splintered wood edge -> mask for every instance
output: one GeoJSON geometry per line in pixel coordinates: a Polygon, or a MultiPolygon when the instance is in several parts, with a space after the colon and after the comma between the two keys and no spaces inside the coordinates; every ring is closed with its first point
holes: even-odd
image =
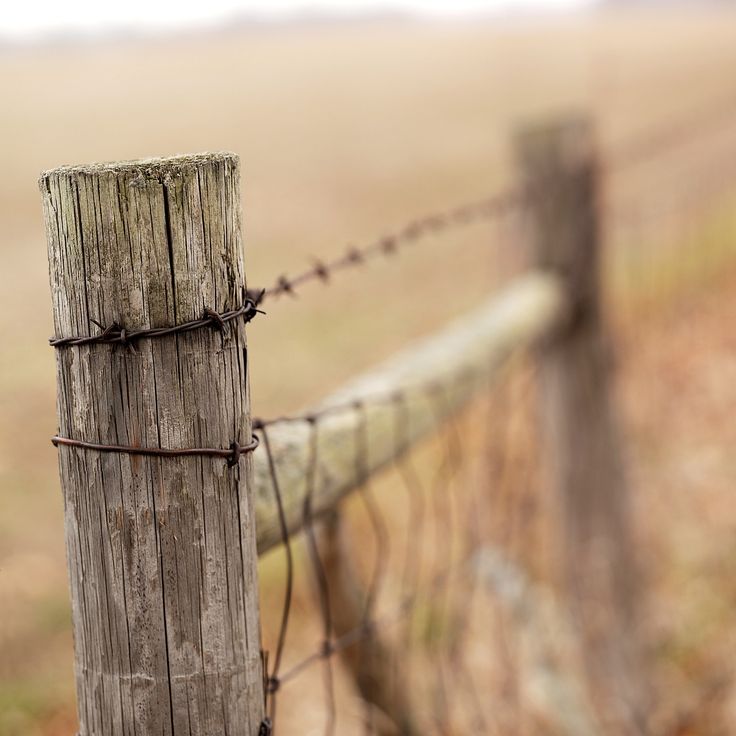
{"type": "Polygon", "coordinates": [[[165,157],[141,158],[143,159],[60,166],[44,171],[39,175],[39,184],[43,185],[45,181],[58,176],[95,175],[110,173],[131,174],[139,174],[145,177],[158,177],[213,163],[228,162],[237,167],[240,161],[239,156],[232,152],[206,152],[165,157]]]}

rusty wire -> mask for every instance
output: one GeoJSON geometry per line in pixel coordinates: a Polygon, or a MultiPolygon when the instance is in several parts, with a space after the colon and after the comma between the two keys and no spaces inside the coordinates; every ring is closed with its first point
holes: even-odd
{"type": "MultiPolygon", "coordinates": [[[[283,674],[278,681],[282,685],[294,680],[299,675],[320,660],[331,657],[373,636],[377,633],[404,620],[413,610],[410,598],[405,598],[396,607],[370,621],[365,621],[333,641],[329,648],[321,648],[300,660],[283,674]]],[[[448,576],[456,573],[473,560],[473,554],[452,566],[446,568],[434,576],[429,585],[430,591],[435,590],[444,583],[448,576]]],[[[473,550],[474,554],[480,550],[473,550]]]]}
{"type": "Polygon", "coordinates": [[[271,287],[264,289],[258,302],[284,295],[294,296],[299,288],[308,283],[316,282],[325,284],[329,283],[333,274],[350,269],[380,257],[390,256],[425,237],[481,221],[493,220],[523,203],[527,193],[521,189],[512,188],[488,197],[456,207],[450,210],[437,212],[412,221],[394,232],[380,237],[361,247],[349,246],[344,253],[331,260],[315,260],[312,266],[294,276],[280,275],[271,287]]]}
{"type": "Polygon", "coordinates": [[[278,475],[271,448],[267,428],[254,422],[254,428],[261,432],[274,494],[277,506],[279,524],[285,553],[286,565],[286,577],[281,620],[275,652],[274,664],[270,672],[264,672],[267,709],[267,719],[269,729],[273,729],[276,717],[277,694],[280,688],[281,682],[279,675],[287,634],[293,593],[294,565],[289,530],[286,520],[278,475]]]}
{"type": "MultiPolygon", "coordinates": [[[[449,523],[446,529],[435,527],[435,567],[449,559],[450,563],[434,573],[425,595],[420,597],[422,542],[411,533],[405,544],[398,605],[388,614],[375,613],[388,559],[390,535],[370,486],[366,459],[369,451],[366,415],[368,403],[393,402],[396,408],[395,433],[397,468],[407,494],[411,517],[423,528],[425,513],[425,489],[408,456],[409,442],[404,391],[392,391],[382,395],[298,415],[254,421],[254,429],[261,434],[276,503],[286,562],[284,600],[272,668],[265,657],[265,690],[268,714],[260,726],[259,736],[269,736],[275,727],[277,694],[285,683],[292,681],[316,662],[325,661],[325,696],[327,704],[325,735],[337,734],[337,712],[332,659],[337,653],[377,635],[378,631],[411,618],[423,596],[441,609],[442,618],[454,617],[452,624],[464,633],[478,586],[474,577],[450,610],[452,590],[458,591],[458,580],[468,576],[468,563],[483,543],[475,499],[469,498],[463,548],[457,552],[452,524],[457,521],[455,490],[457,470],[463,461],[463,440],[453,419],[448,424],[443,457],[428,495],[435,506],[435,516],[449,523]],[[367,590],[364,617],[359,626],[336,639],[333,631],[328,582],[314,533],[313,499],[319,483],[318,432],[319,419],[348,409],[362,413],[355,434],[355,469],[364,503],[376,540],[377,553],[367,590]],[[294,560],[275,461],[269,441],[268,428],[278,422],[308,421],[311,429],[303,505],[303,522],[317,589],[323,629],[320,648],[282,672],[294,586],[294,560]]],[[[396,252],[428,236],[472,223],[495,219],[530,201],[536,194],[528,187],[510,189],[481,200],[423,217],[361,247],[350,247],[334,260],[318,261],[294,277],[279,276],[273,285],[256,295],[245,293],[240,307],[220,312],[205,308],[202,318],[169,327],[129,329],[116,321],[107,326],[91,320],[101,331],[95,335],[51,338],[49,342],[55,349],[96,344],[118,345],[132,349],[140,340],[174,336],[202,328],[224,332],[227,325],[240,319],[247,324],[260,312],[259,305],[268,299],[295,294],[301,287],[313,282],[327,284],[334,274],[396,252]]],[[[643,162],[692,139],[700,130],[690,118],[662,130],[647,133],[616,147],[607,167],[615,169],[643,162]]],[[[462,661],[457,641],[452,652],[437,655],[439,677],[436,683],[437,727],[444,732],[452,720],[447,665],[455,672],[454,682],[461,680],[479,728],[485,729],[486,720],[471,673],[462,661]]],[[[53,438],[53,444],[85,450],[164,457],[207,456],[224,458],[230,467],[237,465],[242,454],[257,449],[257,435],[244,447],[234,441],[228,449],[212,448],[167,449],[97,444],[58,436],[53,438]]],[[[442,417],[447,414],[441,381],[425,387],[442,417]]],[[[734,100],[729,100],[727,111],[729,119],[734,115],[734,100]]]]}
{"type": "Polygon", "coordinates": [[[134,345],[141,340],[166,337],[185,333],[207,327],[223,333],[228,324],[241,318],[244,323],[250,322],[257,314],[263,313],[258,307],[258,303],[262,297],[262,293],[254,297],[244,293],[242,303],[239,307],[221,312],[208,308],[204,309],[202,317],[172,326],[134,329],[129,329],[116,321],[106,327],[94,319],[90,320],[102,331],[95,335],[49,338],[49,344],[55,348],[60,348],[98,344],[118,345],[134,349],[134,345]]]}
{"type": "MultiPolygon", "coordinates": [[[[256,304],[262,295],[253,297],[243,290],[241,307],[220,312],[206,307],[201,318],[167,327],[128,329],[116,321],[106,328],[95,320],[90,320],[102,330],[96,335],[50,338],[49,344],[56,349],[102,344],[125,347],[135,353],[135,344],[142,340],[169,337],[190,332],[207,326],[223,334],[227,326],[239,319],[248,324],[257,314],[263,313],[256,304]]],[[[63,446],[103,453],[110,453],[157,457],[185,457],[194,456],[224,458],[229,468],[237,466],[242,455],[254,451],[259,445],[258,435],[253,435],[250,443],[243,445],[234,439],[227,449],[219,448],[160,448],[129,445],[97,443],[56,435],[50,440],[55,447],[63,446]]]]}
{"type": "MultiPolygon", "coordinates": [[[[400,600],[397,605],[385,612],[360,624],[337,638],[330,641],[329,646],[323,646],[296,662],[279,677],[279,688],[286,686],[319,662],[330,661],[333,657],[350,648],[370,640],[379,634],[408,620],[415,612],[415,601],[409,596],[400,600]]],[[[427,587],[427,593],[429,597],[446,586],[449,578],[468,575],[472,569],[475,556],[482,548],[471,548],[466,555],[434,574],[427,587]]],[[[334,727],[336,720],[331,722],[328,728],[334,727]]],[[[269,717],[270,728],[274,724],[269,717]]]]}
{"type": "Polygon", "coordinates": [[[228,467],[237,466],[242,456],[247,453],[253,452],[259,445],[259,438],[254,434],[250,443],[242,445],[237,441],[233,441],[228,449],[214,448],[180,448],[176,449],[132,446],[113,444],[93,443],[56,435],[50,440],[55,447],[62,446],[105,453],[111,453],[158,457],[187,457],[196,456],[222,458],[226,460],[228,467]]]}

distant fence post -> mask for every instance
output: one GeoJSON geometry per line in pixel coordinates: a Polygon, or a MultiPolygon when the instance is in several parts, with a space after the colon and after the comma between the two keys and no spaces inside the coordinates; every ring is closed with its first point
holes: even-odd
{"type": "MultiPolygon", "coordinates": [[[[245,320],[209,315],[211,322],[191,331],[133,340],[130,331],[177,325],[202,318],[208,308],[219,313],[238,308],[246,297],[240,226],[239,161],[232,153],[56,169],[40,178],[47,233],[54,321],[56,337],[95,335],[108,327],[109,342],[57,346],[59,435],[82,442],[140,448],[232,448],[251,441],[245,320]]],[[[215,736],[258,736],[264,712],[250,455],[210,456],[148,456],[61,444],[59,450],[75,642],[75,667],[81,736],[215,736]]]]}
{"type": "Polygon", "coordinates": [[[558,274],[566,285],[572,310],[565,327],[540,350],[541,408],[545,443],[549,459],[550,483],[556,489],[564,575],[569,601],[581,638],[582,653],[593,696],[604,720],[618,733],[644,733],[645,677],[641,670],[636,629],[637,577],[630,524],[629,497],[610,386],[611,350],[602,317],[600,272],[601,246],[598,205],[598,176],[593,127],[585,118],[522,131],[517,138],[517,152],[531,200],[532,248],[538,266],[558,274]]]}

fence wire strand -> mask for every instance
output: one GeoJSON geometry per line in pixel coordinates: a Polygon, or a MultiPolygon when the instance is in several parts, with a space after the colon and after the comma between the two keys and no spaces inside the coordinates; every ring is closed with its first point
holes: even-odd
{"type": "Polygon", "coordinates": [[[286,520],[278,476],[267,429],[262,426],[256,426],[262,436],[278,512],[279,523],[285,555],[286,567],[284,598],[280,625],[273,663],[273,667],[266,680],[267,710],[272,729],[275,727],[277,694],[280,687],[279,675],[286,642],[293,593],[294,579],[294,564],[290,536],[286,520]]]}
{"type": "Polygon", "coordinates": [[[334,677],[332,659],[329,655],[332,647],[333,629],[330,599],[329,584],[324,566],[322,562],[315,531],[312,505],[317,482],[318,462],[318,421],[310,416],[309,423],[310,429],[309,456],[306,472],[306,489],[303,507],[305,533],[317,590],[323,629],[322,650],[323,654],[326,709],[326,716],[324,734],[330,736],[335,733],[336,723],[336,707],[334,677]]]}
{"type": "Polygon", "coordinates": [[[355,449],[356,476],[359,487],[359,494],[367,513],[375,540],[376,550],[374,565],[366,595],[364,610],[364,622],[369,625],[374,613],[385,574],[388,557],[390,553],[390,538],[386,523],[380,508],[375,499],[367,461],[369,449],[368,427],[365,404],[361,402],[354,406],[360,418],[356,426],[355,449]]]}

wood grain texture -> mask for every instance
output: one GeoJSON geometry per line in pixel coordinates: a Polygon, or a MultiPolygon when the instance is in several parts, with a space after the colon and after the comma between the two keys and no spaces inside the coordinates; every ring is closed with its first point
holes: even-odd
{"type": "MultiPolygon", "coordinates": [[[[512,355],[551,333],[567,315],[567,304],[561,284],[556,277],[539,273],[530,273],[520,278],[477,310],[441,330],[436,334],[415,343],[364,375],[357,377],[313,408],[317,413],[337,407],[347,407],[321,416],[318,423],[316,479],[312,507],[315,517],[334,509],[339,500],[362,484],[366,473],[373,473],[388,465],[425,435],[439,428],[442,422],[487,387],[512,355]],[[403,444],[398,444],[395,430],[397,406],[390,396],[397,392],[401,393],[407,428],[403,444]],[[365,456],[358,465],[356,458],[360,450],[357,429],[363,424],[365,456]],[[442,402],[431,389],[433,383],[441,387],[442,402]],[[350,408],[361,401],[364,408],[350,408]]],[[[290,533],[297,533],[303,525],[303,503],[311,454],[312,428],[305,421],[275,424],[267,430],[278,474],[290,533]]],[[[254,467],[258,546],[261,554],[280,543],[281,538],[271,479],[265,458],[256,452],[254,467]]]]}
{"type": "Polygon", "coordinates": [[[608,732],[628,735],[646,732],[647,689],[637,632],[638,577],[631,526],[630,499],[611,382],[612,348],[603,318],[600,274],[601,244],[598,202],[598,175],[592,126],[584,118],[531,129],[518,135],[517,149],[525,179],[534,193],[530,207],[534,250],[539,267],[557,275],[565,285],[571,307],[571,319],[540,353],[541,403],[543,434],[549,460],[549,483],[557,499],[559,542],[563,552],[562,575],[581,638],[581,652],[587,668],[588,680],[608,732]]]}
{"type": "MultiPolygon", "coordinates": [[[[81,736],[190,736],[257,735],[263,711],[254,518],[250,493],[251,457],[230,470],[222,459],[140,457],[61,447],[59,453],[74,626],[75,662],[81,736]]],[[[240,228],[239,161],[232,153],[56,169],[43,174],[40,180],[46,226],[56,336],[87,335],[116,321],[130,328],[168,326],[201,317],[206,306],[220,311],[238,306],[245,283],[240,228]]],[[[57,350],[59,434],[97,443],[173,448],[226,447],[235,439],[246,444],[250,438],[248,358],[244,325],[230,325],[222,334],[208,328],[176,336],[138,342],[134,352],[123,347],[97,344],[57,350]]]]}

